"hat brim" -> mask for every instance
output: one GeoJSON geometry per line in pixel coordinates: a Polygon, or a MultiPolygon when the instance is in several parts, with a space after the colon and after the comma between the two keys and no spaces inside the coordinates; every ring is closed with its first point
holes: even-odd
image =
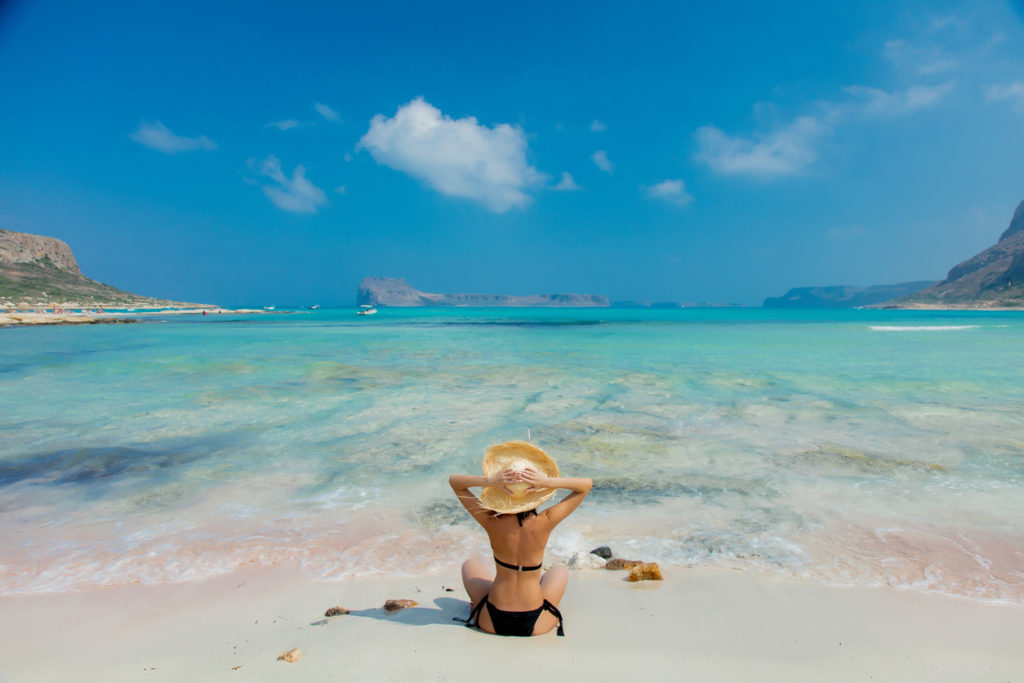
{"type": "MultiPolygon", "coordinates": [[[[523,441],[513,441],[491,446],[485,454],[482,464],[485,477],[502,471],[519,462],[524,461],[548,477],[557,477],[559,473],[557,465],[553,459],[537,446],[523,441]]],[[[483,488],[480,497],[481,506],[502,514],[511,514],[533,510],[556,494],[556,490],[545,488],[522,494],[509,494],[501,487],[489,486],[483,488]]]]}

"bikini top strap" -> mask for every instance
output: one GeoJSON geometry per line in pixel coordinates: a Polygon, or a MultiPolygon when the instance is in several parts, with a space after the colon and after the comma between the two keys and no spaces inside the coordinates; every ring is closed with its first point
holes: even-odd
{"type": "Polygon", "coordinates": [[[564,636],[563,620],[561,612],[553,604],[546,600],[545,599],[541,608],[548,611],[558,620],[557,633],[558,636],[564,636]]]}

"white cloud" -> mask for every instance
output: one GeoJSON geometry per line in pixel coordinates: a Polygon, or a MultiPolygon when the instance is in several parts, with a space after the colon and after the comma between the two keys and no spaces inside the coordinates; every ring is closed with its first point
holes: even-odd
{"type": "Polygon", "coordinates": [[[341,118],[332,108],[325,104],[318,102],[314,102],[314,105],[317,111],[326,119],[331,121],[340,122],[341,118]]]}
{"type": "Polygon", "coordinates": [[[151,123],[147,122],[141,123],[137,130],[130,135],[131,139],[145,146],[156,149],[168,154],[172,154],[200,149],[209,150],[217,149],[216,144],[204,135],[192,138],[177,136],[161,122],[157,121],[151,123]]]}
{"type": "Polygon", "coordinates": [[[581,190],[580,186],[576,183],[571,175],[567,172],[562,172],[560,181],[552,188],[557,191],[572,191],[581,190]]]}
{"type": "Polygon", "coordinates": [[[1024,111],[1024,81],[1018,81],[1006,84],[993,84],[982,89],[986,100],[991,102],[998,101],[1010,101],[1018,111],[1024,111]]]}
{"type": "Polygon", "coordinates": [[[377,162],[416,177],[443,194],[480,201],[492,211],[500,213],[514,207],[524,207],[532,200],[523,190],[543,181],[545,177],[527,162],[527,134],[518,126],[503,123],[490,127],[480,124],[475,117],[452,119],[420,97],[398,108],[394,116],[389,118],[381,114],[375,115],[357,147],[368,150],[377,162]]]}
{"type": "Polygon", "coordinates": [[[294,119],[286,119],[279,121],[273,122],[266,124],[266,127],[274,127],[284,131],[300,126],[300,122],[294,119]]]}
{"type": "Polygon", "coordinates": [[[934,86],[922,85],[915,85],[903,91],[890,93],[880,89],[857,85],[844,88],[846,92],[861,100],[864,113],[872,115],[897,115],[907,113],[934,105],[953,90],[953,82],[948,82],[934,86]]]}
{"type": "Polygon", "coordinates": [[[897,69],[921,75],[931,75],[949,71],[959,66],[959,61],[942,49],[933,45],[917,46],[906,40],[896,39],[887,41],[883,48],[883,54],[897,69]]]}
{"type": "Polygon", "coordinates": [[[290,179],[282,170],[280,162],[274,155],[270,155],[259,165],[258,173],[273,180],[276,184],[272,185],[262,185],[261,189],[272,202],[281,209],[297,213],[317,213],[318,207],[327,203],[326,195],[321,189],[313,184],[305,175],[305,168],[301,163],[296,166],[290,179]]]}
{"type": "Polygon", "coordinates": [[[614,163],[608,158],[607,153],[603,150],[599,150],[590,156],[592,160],[601,170],[610,174],[614,168],[614,163]]]}
{"type": "Polygon", "coordinates": [[[815,161],[817,156],[815,146],[821,137],[831,132],[832,126],[823,118],[806,115],[799,117],[789,124],[753,138],[736,137],[729,136],[713,125],[705,125],[696,131],[698,150],[696,158],[710,166],[715,172],[726,175],[743,174],[766,177],[798,174],[815,161]]]}
{"type": "Polygon", "coordinates": [[[595,132],[602,132],[606,130],[606,125],[596,119],[592,121],[589,127],[590,131],[595,132]]]}
{"type": "Polygon", "coordinates": [[[644,188],[648,197],[669,202],[678,206],[685,206],[689,204],[693,201],[693,196],[687,192],[684,181],[680,179],[666,179],[660,183],[644,188]]]}

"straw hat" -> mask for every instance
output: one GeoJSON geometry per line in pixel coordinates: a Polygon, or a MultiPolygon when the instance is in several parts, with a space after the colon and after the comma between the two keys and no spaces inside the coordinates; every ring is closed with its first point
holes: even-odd
{"type": "MultiPolygon", "coordinates": [[[[482,462],[483,471],[486,477],[508,469],[520,471],[528,467],[532,467],[548,477],[557,477],[559,473],[557,465],[552,458],[535,445],[522,441],[512,441],[491,446],[487,451],[482,462]]],[[[506,485],[512,494],[505,492],[501,486],[488,486],[483,488],[480,498],[483,507],[504,514],[523,512],[532,510],[552,497],[557,492],[553,489],[540,489],[527,493],[529,484],[524,481],[506,485]]]]}

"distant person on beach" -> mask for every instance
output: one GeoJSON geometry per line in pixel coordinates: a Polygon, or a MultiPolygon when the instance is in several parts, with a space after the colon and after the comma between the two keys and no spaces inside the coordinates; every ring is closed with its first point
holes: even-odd
{"type": "Polygon", "coordinates": [[[451,475],[449,481],[461,503],[488,534],[496,568],[476,559],[467,560],[462,566],[463,583],[471,601],[471,612],[466,624],[497,635],[529,636],[547,633],[557,626],[559,636],[564,635],[562,617],[558,607],[567,585],[568,573],[564,566],[556,566],[541,574],[544,552],[551,531],[580,505],[592,488],[592,480],[585,478],[560,478],[557,465],[543,450],[527,442],[513,441],[493,446],[486,452],[483,462],[484,476],[451,475]],[[557,489],[566,489],[572,492],[560,502],[538,513],[536,508],[555,494],[557,489]],[[468,488],[477,486],[484,487],[478,499],[468,488]]]}

